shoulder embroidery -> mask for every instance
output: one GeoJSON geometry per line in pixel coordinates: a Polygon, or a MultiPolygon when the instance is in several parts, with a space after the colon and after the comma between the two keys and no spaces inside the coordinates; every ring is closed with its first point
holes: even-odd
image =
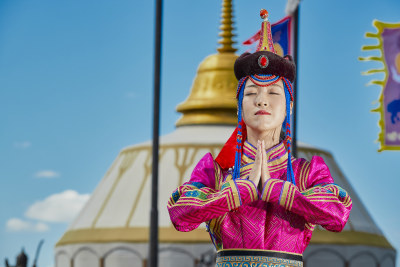
{"type": "Polygon", "coordinates": [[[205,185],[199,182],[190,182],[189,184],[194,186],[195,187],[199,189],[205,187],[205,185]]]}
{"type": "Polygon", "coordinates": [[[307,184],[310,167],[310,162],[308,161],[304,161],[302,165],[301,163],[299,174],[299,190],[301,191],[305,191],[307,188],[307,184]]]}
{"type": "Polygon", "coordinates": [[[219,189],[222,183],[223,177],[223,175],[221,167],[214,161],[215,177],[215,188],[213,189],[217,190],[219,189]]]}

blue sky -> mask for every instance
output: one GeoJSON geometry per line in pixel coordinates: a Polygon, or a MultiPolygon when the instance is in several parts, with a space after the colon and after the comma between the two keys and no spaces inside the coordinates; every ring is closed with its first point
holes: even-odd
{"type": "MultiPolygon", "coordinates": [[[[53,247],[66,229],[72,216],[92,192],[122,148],[151,138],[153,59],[154,1],[98,1],[0,0],[0,139],[0,208],[0,261],[8,256],[12,265],[22,246],[30,256],[30,266],[39,240],[45,238],[38,266],[49,267],[53,265],[53,247]],[[46,207],[51,211],[55,203],[70,213],[38,212],[46,207]],[[64,207],[67,200],[76,204],[64,207]]],[[[378,225],[396,248],[400,249],[400,219],[398,193],[400,183],[398,167],[400,152],[377,152],[378,114],[370,112],[381,91],[379,86],[365,86],[373,77],[362,76],[360,72],[380,66],[379,63],[358,61],[357,57],[371,55],[375,52],[362,52],[360,46],[376,42],[365,38],[363,33],[375,30],[372,25],[373,18],[389,22],[400,22],[400,2],[396,0],[364,1],[326,1],[308,0],[301,3],[298,123],[298,137],[301,141],[330,150],[378,225]]],[[[162,73],[161,135],[173,131],[179,115],[175,110],[176,105],[186,99],[199,64],[206,56],[216,52],[221,2],[213,0],[193,1],[176,0],[164,2],[162,73]]],[[[267,7],[272,23],[283,17],[286,0],[253,0],[249,1],[234,1],[237,41],[241,42],[255,33],[259,28],[258,11],[267,7]]],[[[240,54],[245,48],[237,45],[240,54]]]]}

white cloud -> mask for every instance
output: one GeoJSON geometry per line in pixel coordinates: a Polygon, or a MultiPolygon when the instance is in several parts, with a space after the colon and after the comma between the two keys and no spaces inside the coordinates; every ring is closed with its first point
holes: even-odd
{"type": "Polygon", "coordinates": [[[49,230],[49,226],[42,222],[34,223],[16,218],[12,218],[7,221],[6,226],[6,227],[8,231],[17,232],[23,231],[38,232],[44,232],[49,230]]]}
{"type": "Polygon", "coordinates": [[[77,215],[89,198],[91,196],[88,194],[80,194],[73,190],[66,190],[66,191],[56,194],[51,195],[44,200],[38,201],[31,205],[25,213],[26,218],[35,219],[48,222],[69,222],[77,216],[77,215]]]}
{"type": "Polygon", "coordinates": [[[25,149],[30,147],[31,146],[31,142],[27,141],[22,141],[24,142],[16,142],[14,143],[14,147],[20,149],[25,149]]]}
{"type": "Polygon", "coordinates": [[[59,173],[56,172],[51,170],[44,170],[37,172],[35,175],[35,177],[42,178],[55,178],[60,176],[59,173]]]}

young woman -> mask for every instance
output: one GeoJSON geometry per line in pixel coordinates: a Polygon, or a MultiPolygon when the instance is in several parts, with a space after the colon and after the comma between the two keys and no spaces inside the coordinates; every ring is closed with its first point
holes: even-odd
{"type": "Polygon", "coordinates": [[[331,231],[341,231],[346,224],[351,208],[351,200],[346,191],[334,184],[328,168],[321,157],[315,155],[309,162],[304,159],[295,159],[290,153],[290,115],[293,104],[292,83],[295,77],[295,66],[290,56],[282,57],[274,53],[267,13],[262,10],[261,15],[263,19],[260,42],[256,53],[244,53],[236,61],[234,67],[235,75],[239,81],[237,90],[238,110],[238,126],[215,160],[209,152],[199,162],[193,171],[189,182],[185,183],[174,191],[168,203],[168,208],[173,225],[180,231],[191,231],[205,221],[213,243],[217,250],[217,266],[258,266],[302,266],[302,254],[309,243],[316,223],[331,231]],[[283,128],[285,134],[281,134],[283,128]]]}

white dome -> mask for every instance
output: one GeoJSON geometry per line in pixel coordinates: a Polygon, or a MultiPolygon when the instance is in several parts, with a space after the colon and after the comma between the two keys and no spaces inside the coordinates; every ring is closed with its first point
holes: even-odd
{"type": "MultiPolygon", "coordinates": [[[[122,150],[93,193],[86,205],[56,246],[56,259],[68,256],[71,260],[74,254],[78,262],[83,262],[78,256],[103,260],[114,251],[118,253],[118,247],[123,249],[119,253],[133,257],[142,262],[147,256],[147,243],[149,238],[151,175],[151,142],[146,142],[141,144],[130,146],[122,150]],[[78,253],[83,247],[85,252],[78,253]],[[89,257],[87,253],[94,254],[89,257]]],[[[172,225],[166,207],[167,202],[173,190],[189,179],[192,169],[205,153],[211,152],[215,157],[234,129],[232,126],[183,126],[178,128],[172,133],[160,138],[159,181],[159,237],[162,248],[185,254],[178,249],[183,249],[195,260],[199,258],[212,248],[208,234],[205,230],[200,228],[188,233],[182,233],[175,230],[172,225]]],[[[332,233],[317,227],[311,241],[311,248],[305,251],[313,251],[316,245],[345,245],[346,251],[351,247],[378,247],[374,250],[378,259],[389,253],[395,253],[393,249],[371,217],[330,153],[324,150],[300,143],[298,147],[298,156],[310,160],[312,155],[318,155],[324,158],[336,183],[346,189],[352,198],[353,206],[349,220],[342,233],[332,233]]],[[[70,266],[60,260],[59,266],[70,266]]],[[[344,250],[343,246],[338,246],[337,251],[344,250]]]]}

